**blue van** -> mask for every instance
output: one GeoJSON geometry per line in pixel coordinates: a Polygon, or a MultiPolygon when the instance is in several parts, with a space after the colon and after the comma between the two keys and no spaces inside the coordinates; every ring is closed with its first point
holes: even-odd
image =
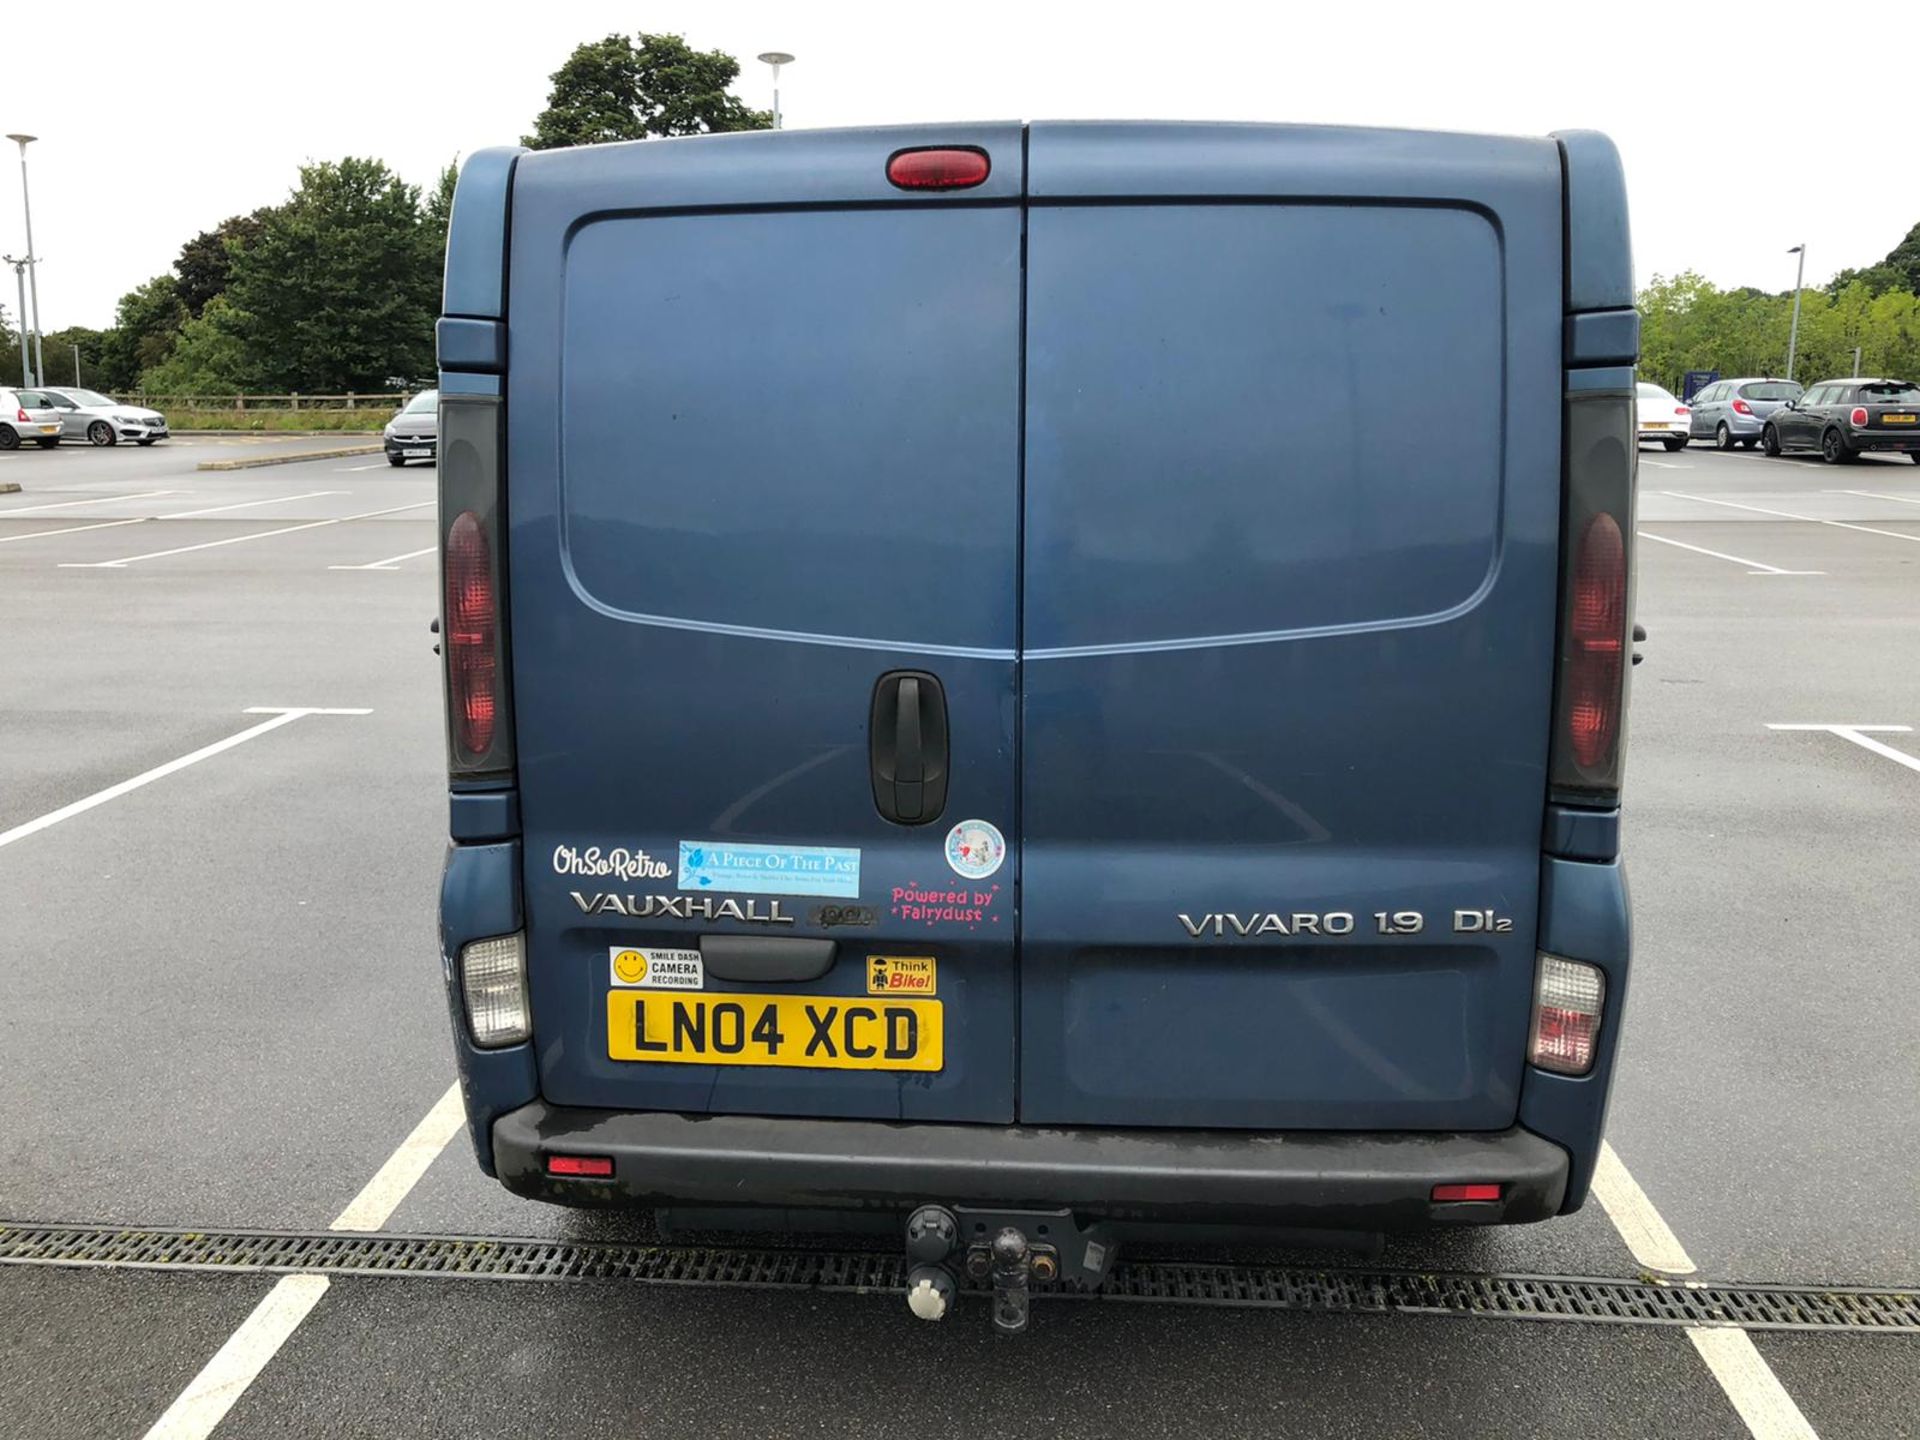
{"type": "Polygon", "coordinates": [[[780,1226],[851,1211],[904,1226],[920,1314],[942,1310],[954,1276],[1099,1282],[1130,1227],[1187,1223],[1333,1233],[1538,1221],[1582,1205],[1600,1144],[1630,962],[1618,809],[1630,656],[1636,343],[1624,184],[1613,145],[1589,131],[1538,139],[1246,124],[1008,123],[732,135],[471,157],[458,181],[440,325],[440,494],[451,829],[441,902],[443,964],[470,1131],[481,1167],[517,1194],[563,1204],[772,1216],[780,1226]]]}

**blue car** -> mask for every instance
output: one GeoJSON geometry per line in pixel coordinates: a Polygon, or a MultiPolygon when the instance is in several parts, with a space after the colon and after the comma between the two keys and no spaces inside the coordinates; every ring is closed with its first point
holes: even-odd
{"type": "Polygon", "coordinates": [[[937,1317],[969,1276],[1001,1291],[995,1321],[1016,1329],[1027,1279],[1097,1286],[1139,1225],[1222,1224],[1321,1236],[1548,1220],[1583,1204],[1600,1145],[1630,966],[1619,813],[1629,656],[1637,344],[1623,179],[1612,144],[1588,131],[1530,140],[1295,126],[1039,123],[758,133],[470,157],[454,199],[439,343],[441,520],[451,836],[439,911],[455,1050],[478,1164],[516,1194],[565,1205],[655,1207],[670,1223],[899,1226],[914,1313],[937,1317]]]}

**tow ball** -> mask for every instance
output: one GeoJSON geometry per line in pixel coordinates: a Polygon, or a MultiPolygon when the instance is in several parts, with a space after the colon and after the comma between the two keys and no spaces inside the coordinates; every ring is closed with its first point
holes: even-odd
{"type": "Polygon", "coordinates": [[[1105,1277],[1114,1256],[1114,1245],[1104,1226],[1080,1229],[1070,1211],[997,1211],[929,1204],[914,1210],[906,1225],[906,1248],[910,1264],[906,1298],[914,1316],[931,1322],[945,1318],[958,1298],[961,1275],[973,1283],[989,1282],[992,1294],[992,1322],[997,1333],[1018,1334],[1029,1324],[1032,1282],[1047,1284],[1064,1280],[1083,1288],[1096,1287],[1105,1277]]]}

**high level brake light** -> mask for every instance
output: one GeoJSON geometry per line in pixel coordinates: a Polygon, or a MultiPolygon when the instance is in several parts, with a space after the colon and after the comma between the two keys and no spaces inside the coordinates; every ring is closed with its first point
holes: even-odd
{"type": "Polygon", "coordinates": [[[1574,1077],[1588,1073],[1593,1066],[1605,995],[1605,974],[1594,965],[1542,953],[1538,957],[1535,1002],[1528,1057],[1533,1066],[1574,1077]]]}
{"type": "Polygon", "coordinates": [[[886,170],[889,181],[899,188],[918,190],[948,190],[974,187],[984,182],[990,173],[990,161],[985,151],[971,147],[929,147],[896,152],[888,160],[886,170]]]}

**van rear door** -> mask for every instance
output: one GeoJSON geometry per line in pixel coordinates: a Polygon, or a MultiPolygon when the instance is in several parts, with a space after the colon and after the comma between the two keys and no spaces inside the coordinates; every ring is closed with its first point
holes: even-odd
{"type": "Polygon", "coordinates": [[[530,978],[542,1096],[555,1106],[1008,1122],[1014,1114],[1015,781],[1022,146],[1018,125],[736,136],[522,155],[514,172],[509,320],[508,582],[530,978]],[[991,162],[985,182],[950,193],[897,188],[886,179],[889,154],[916,144],[973,146],[991,162]],[[948,784],[937,818],[883,819],[877,787],[896,786],[909,811],[934,790],[936,761],[948,784]],[[950,865],[946,839],[963,820],[975,854],[950,865]]]}
{"type": "Polygon", "coordinates": [[[1555,650],[1560,456],[1562,178],[1555,142],[1282,127],[1037,124],[1030,128],[1023,650],[1021,1120],[1036,1123],[1340,1129],[1498,1129],[1514,1122],[1529,1020],[1555,650]]]}

